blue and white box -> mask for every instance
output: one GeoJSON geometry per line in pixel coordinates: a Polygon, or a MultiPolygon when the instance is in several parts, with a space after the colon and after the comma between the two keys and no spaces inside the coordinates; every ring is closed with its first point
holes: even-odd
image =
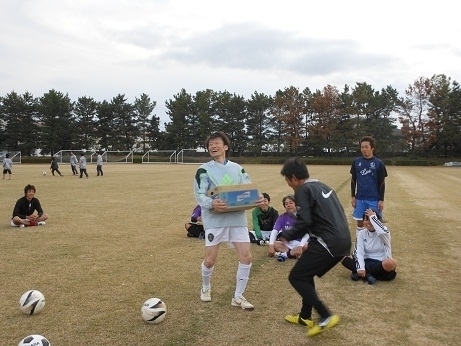
{"type": "Polygon", "coordinates": [[[256,203],[259,198],[259,192],[257,186],[254,184],[240,184],[236,185],[228,185],[218,186],[208,191],[207,194],[210,197],[214,198],[218,198],[225,201],[227,205],[227,210],[223,212],[230,212],[240,210],[252,209],[258,206],[256,203]]]}

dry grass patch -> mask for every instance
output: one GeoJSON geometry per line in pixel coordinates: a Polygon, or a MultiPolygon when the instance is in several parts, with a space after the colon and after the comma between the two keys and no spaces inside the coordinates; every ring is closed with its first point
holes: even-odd
{"type": "MultiPolygon", "coordinates": [[[[0,319],[1,345],[16,345],[23,336],[34,333],[44,334],[54,345],[203,345],[281,345],[343,344],[392,345],[457,345],[459,324],[457,310],[460,305],[459,283],[461,276],[457,265],[460,259],[460,201],[461,170],[453,167],[416,168],[388,167],[385,219],[392,232],[394,256],[398,261],[397,280],[372,286],[351,281],[346,270],[339,265],[316,283],[321,296],[332,310],[343,318],[338,327],[313,339],[307,339],[304,328],[284,322],[284,314],[298,312],[300,300],[286,279],[293,261],[279,262],[266,257],[265,247],[253,246],[254,263],[246,296],[257,308],[251,313],[229,306],[234,289],[237,260],[235,252],[222,245],[212,284],[213,301],[207,305],[199,301],[200,265],[203,255],[203,241],[185,237],[184,225],[195,203],[192,194],[192,181],[197,165],[104,165],[105,176],[97,179],[95,166],[89,167],[90,179],[71,177],[68,165],[61,166],[64,177],[42,176],[41,172],[49,168],[44,165],[14,165],[12,181],[2,180],[0,271],[2,312],[0,319]],[[12,209],[27,183],[36,184],[37,195],[50,218],[46,226],[23,229],[8,227],[12,209]],[[161,297],[168,306],[168,316],[160,325],[148,325],[141,320],[140,311],[142,303],[149,297],[161,297]],[[28,289],[38,289],[45,294],[47,302],[42,313],[31,317],[21,314],[18,308],[19,296],[28,289]]],[[[283,195],[291,192],[280,175],[281,166],[245,165],[251,179],[272,196],[272,205],[281,212],[283,195]]],[[[349,195],[349,166],[311,166],[310,174],[336,189],[348,215],[352,212],[349,195]]],[[[355,235],[355,224],[350,217],[351,232],[355,235]]]]}

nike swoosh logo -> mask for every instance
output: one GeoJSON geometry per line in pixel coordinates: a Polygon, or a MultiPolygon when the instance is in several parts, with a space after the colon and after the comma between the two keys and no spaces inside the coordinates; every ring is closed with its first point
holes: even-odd
{"type": "Polygon", "coordinates": [[[333,191],[334,190],[330,190],[329,192],[325,194],[322,190],[322,196],[325,198],[329,198],[331,194],[333,191]]]}

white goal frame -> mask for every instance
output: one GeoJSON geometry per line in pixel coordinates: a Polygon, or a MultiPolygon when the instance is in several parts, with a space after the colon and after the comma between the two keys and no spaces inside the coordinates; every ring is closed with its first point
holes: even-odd
{"type": "MultiPolygon", "coordinates": [[[[134,152],[132,151],[102,151],[102,157],[103,163],[133,163],[134,161],[134,152]]],[[[96,151],[91,154],[90,158],[90,162],[92,163],[96,163],[97,161],[97,157],[100,151],[96,151]]]]}
{"type": "Polygon", "coordinates": [[[142,163],[159,164],[173,164],[177,163],[177,154],[176,150],[148,150],[142,157],[142,163]],[[154,160],[155,157],[159,157],[159,152],[161,157],[165,157],[165,161],[162,161],[154,160]]]}

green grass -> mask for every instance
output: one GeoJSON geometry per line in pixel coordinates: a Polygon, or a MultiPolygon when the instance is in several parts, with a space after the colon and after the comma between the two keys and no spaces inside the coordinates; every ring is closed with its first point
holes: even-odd
{"type": "MultiPolygon", "coordinates": [[[[200,266],[204,253],[202,240],[186,238],[184,226],[195,204],[191,188],[197,165],[146,164],[104,165],[104,178],[97,178],[95,165],[89,167],[90,179],[71,177],[69,165],[60,166],[63,177],[41,176],[49,165],[14,165],[12,180],[1,180],[0,271],[0,300],[1,304],[0,327],[1,345],[16,345],[23,336],[42,333],[54,345],[315,345],[458,345],[461,272],[458,266],[461,260],[460,209],[461,169],[451,167],[388,167],[388,173],[384,217],[392,233],[393,255],[398,264],[396,281],[371,286],[351,281],[345,268],[338,266],[316,282],[319,295],[332,310],[343,318],[337,327],[313,339],[306,338],[304,328],[284,322],[284,314],[299,312],[300,299],[286,279],[294,261],[280,263],[267,256],[265,247],[252,246],[253,262],[246,298],[256,306],[252,313],[231,307],[230,302],[234,290],[237,259],[236,252],[222,245],[213,278],[213,302],[205,304],[199,301],[200,266]],[[46,226],[21,229],[9,227],[9,221],[15,201],[22,196],[24,186],[30,182],[37,187],[37,196],[50,217],[46,226]],[[160,325],[148,325],[141,320],[140,311],[143,302],[150,297],[159,297],[166,302],[169,313],[160,325]],[[18,311],[19,297],[28,289],[38,289],[46,296],[46,307],[37,316],[27,316],[18,311]]],[[[280,174],[280,165],[244,165],[255,184],[272,196],[272,205],[282,213],[282,196],[291,192],[280,174]]],[[[336,190],[350,219],[351,233],[355,234],[349,195],[349,166],[309,166],[310,173],[336,190]]]]}

